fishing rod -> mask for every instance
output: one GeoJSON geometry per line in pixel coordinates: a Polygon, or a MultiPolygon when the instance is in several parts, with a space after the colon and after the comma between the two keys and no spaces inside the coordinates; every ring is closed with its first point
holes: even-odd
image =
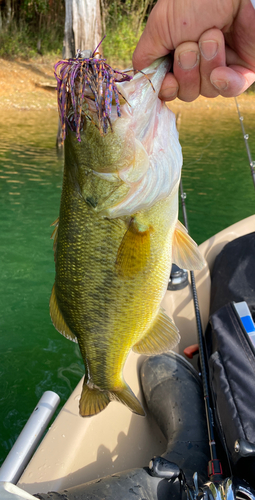
{"type": "MultiPolygon", "coordinates": [[[[201,376],[203,388],[207,426],[209,441],[209,446],[211,459],[208,464],[208,475],[211,480],[217,482],[222,481],[222,465],[217,457],[216,446],[214,435],[214,425],[211,407],[210,406],[209,396],[208,379],[206,368],[205,353],[204,349],[203,332],[201,318],[196,285],[194,271],[190,271],[191,282],[196,319],[198,338],[199,354],[201,369],[201,376]]],[[[180,186],[181,200],[184,224],[189,233],[186,205],[185,201],[186,197],[186,193],[184,193],[183,188],[182,180],[180,180],[180,186]]]]}
{"type": "MultiPolygon", "coordinates": [[[[193,296],[198,338],[199,354],[201,369],[201,374],[205,407],[207,425],[209,441],[209,446],[211,459],[208,464],[208,475],[210,479],[219,482],[222,478],[222,468],[216,452],[216,445],[214,435],[214,425],[212,411],[210,405],[209,397],[208,378],[206,368],[205,353],[204,349],[203,332],[201,318],[196,285],[194,271],[190,271],[191,283],[193,296]]],[[[189,233],[188,220],[185,199],[186,201],[186,194],[183,189],[182,179],[180,179],[180,190],[182,209],[184,224],[189,233]]],[[[180,131],[181,113],[177,114],[176,122],[177,130],[180,131]]]]}
{"type": "Polygon", "coordinates": [[[246,149],[249,161],[250,168],[253,182],[255,189],[255,161],[252,160],[252,158],[248,142],[249,136],[250,135],[246,134],[245,129],[243,123],[244,118],[243,117],[240,112],[239,104],[238,103],[236,98],[235,96],[235,101],[239,118],[240,123],[242,131],[246,149]]]}

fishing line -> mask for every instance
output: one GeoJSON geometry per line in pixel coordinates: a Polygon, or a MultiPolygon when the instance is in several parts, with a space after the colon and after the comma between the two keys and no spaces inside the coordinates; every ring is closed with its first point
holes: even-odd
{"type": "Polygon", "coordinates": [[[235,101],[239,118],[240,123],[242,131],[246,149],[249,161],[250,168],[253,182],[255,189],[255,161],[252,160],[252,158],[248,142],[249,136],[249,134],[246,134],[245,129],[243,123],[244,118],[243,117],[240,112],[239,104],[238,103],[236,98],[235,96],[235,101]]]}
{"type": "Polygon", "coordinates": [[[205,146],[202,149],[201,154],[199,158],[186,164],[186,167],[193,165],[199,162],[200,162],[204,155],[204,151],[211,145],[214,139],[212,138],[210,142],[205,146]]]}

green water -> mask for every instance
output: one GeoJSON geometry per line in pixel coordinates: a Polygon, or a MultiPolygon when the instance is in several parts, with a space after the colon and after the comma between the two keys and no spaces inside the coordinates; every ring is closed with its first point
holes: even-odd
{"type": "MultiPolygon", "coordinates": [[[[0,230],[0,246],[1,250],[0,269],[1,282],[0,293],[1,314],[0,325],[0,465],[4,459],[44,391],[51,390],[58,392],[63,405],[84,372],[78,347],[61,336],[51,324],[48,305],[54,277],[54,266],[50,224],[57,218],[61,191],[63,160],[56,155],[55,138],[57,126],[57,114],[54,110],[46,111],[8,111],[0,118],[0,199],[1,207],[0,230]]],[[[244,144],[236,111],[232,108],[226,112],[188,109],[182,116],[180,134],[184,157],[183,185],[187,195],[187,207],[191,234],[198,243],[231,224],[254,213],[255,195],[244,144]]],[[[252,155],[255,160],[254,107],[245,111],[245,131],[250,134],[250,144],[252,155]]]]}

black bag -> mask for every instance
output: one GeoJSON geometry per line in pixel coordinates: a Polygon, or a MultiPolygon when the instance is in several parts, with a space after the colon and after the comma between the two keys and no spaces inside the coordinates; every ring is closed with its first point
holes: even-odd
{"type": "Polygon", "coordinates": [[[226,245],[216,260],[212,275],[211,314],[205,336],[209,377],[216,428],[227,451],[233,472],[249,481],[251,485],[255,486],[255,349],[235,309],[233,302],[247,301],[251,312],[255,313],[255,232],[242,237],[226,245]]]}
{"type": "Polygon", "coordinates": [[[254,232],[238,238],[226,244],[215,260],[211,278],[212,279],[211,288],[210,315],[223,306],[232,301],[238,302],[242,301],[246,301],[250,309],[253,319],[255,319],[255,232],[254,232]]]}

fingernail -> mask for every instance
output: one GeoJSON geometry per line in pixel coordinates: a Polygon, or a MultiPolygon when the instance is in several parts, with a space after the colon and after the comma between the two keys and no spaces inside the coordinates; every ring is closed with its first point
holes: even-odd
{"type": "Polygon", "coordinates": [[[174,88],[167,88],[165,89],[160,91],[158,97],[163,101],[165,101],[170,100],[176,96],[177,96],[178,90],[178,88],[172,89],[174,88]]]}
{"type": "Polygon", "coordinates": [[[217,90],[224,91],[228,88],[228,81],[222,80],[211,80],[212,85],[213,85],[217,90]]]}
{"type": "Polygon", "coordinates": [[[187,51],[179,54],[178,59],[178,64],[183,68],[181,69],[188,70],[193,69],[197,64],[199,60],[199,55],[197,52],[193,51],[187,51]]]}
{"type": "Polygon", "coordinates": [[[210,60],[214,58],[216,55],[218,51],[218,43],[212,40],[210,40],[206,41],[200,42],[199,46],[202,54],[203,56],[206,60],[210,60]]]}

